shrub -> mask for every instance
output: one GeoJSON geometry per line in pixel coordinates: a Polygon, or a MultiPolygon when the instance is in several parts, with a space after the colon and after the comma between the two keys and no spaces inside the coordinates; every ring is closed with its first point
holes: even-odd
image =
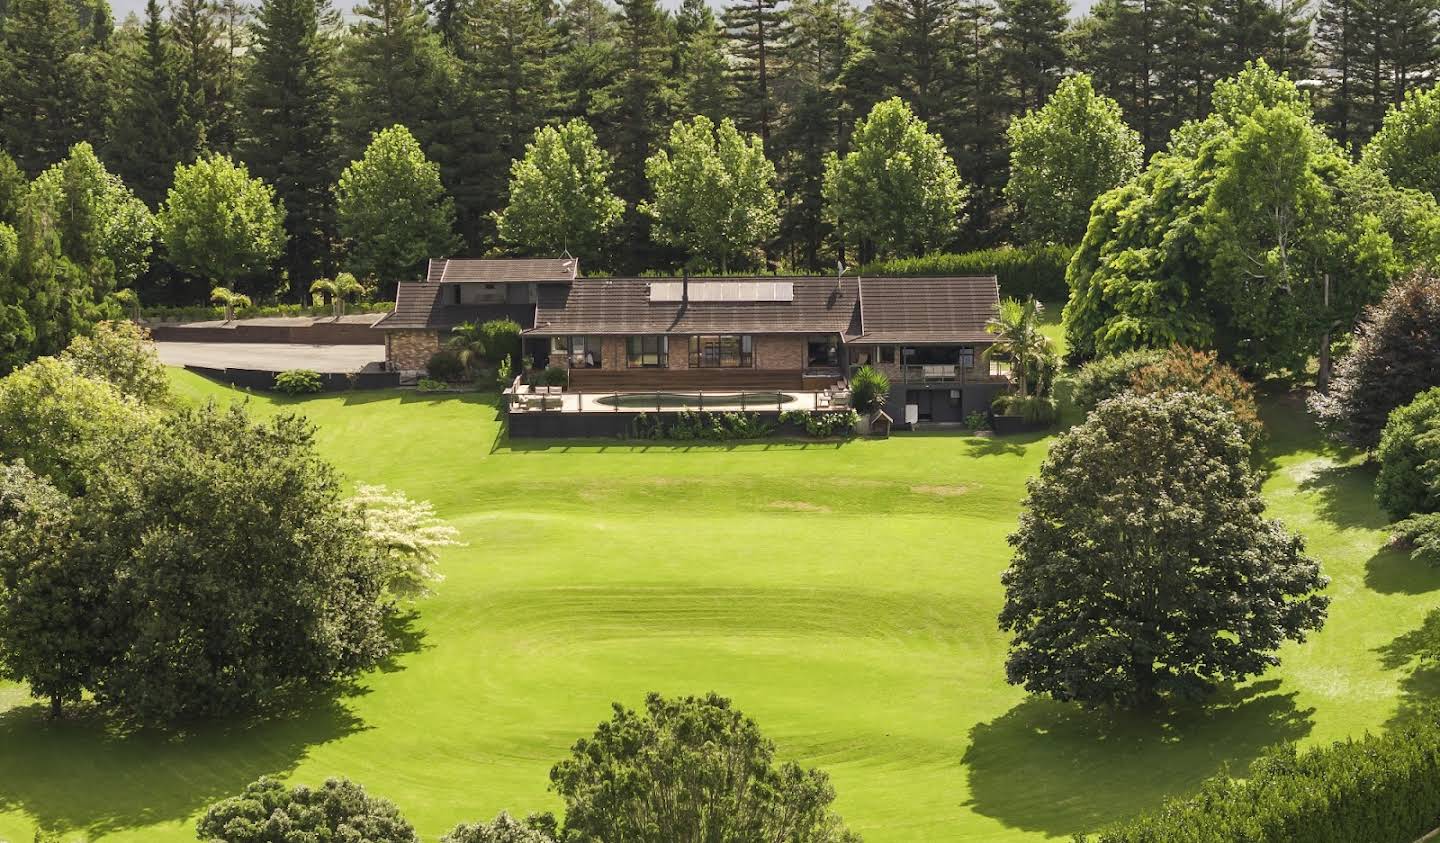
{"type": "Polygon", "coordinates": [[[848,437],[860,420],[859,414],[853,408],[844,410],[820,411],[795,410],[787,411],[780,415],[780,423],[802,427],[810,437],[823,438],[839,435],[848,437]]]}
{"type": "Polygon", "coordinates": [[[668,423],[664,416],[652,417],[643,413],[636,417],[636,435],[642,438],[659,439],[724,441],[762,438],[774,432],[775,423],[762,419],[757,413],[729,412],[706,412],[680,411],[668,423]]]}
{"type": "Polygon", "coordinates": [[[1159,843],[1184,840],[1188,843],[1290,843],[1295,840],[1310,843],[1410,843],[1434,828],[1440,815],[1440,728],[1427,719],[1390,730],[1384,737],[1368,736],[1298,753],[1293,743],[1271,751],[1253,763],[1245,780],[1222,774],[1205,783],[1193,797],[1171,800],[1156,812],[1124,822],[1081,841],[1091,843],[1159,843]]]}
{"type": "Polygon", "coordinates": [[[973,411],[965,416],[965,426],[973,430],[981,430],[985,429],[989,426],[987,417],[985,413],[978,411],[973,411]]]}
{"type": "Polygon", "coordinates": [[[159,404],[167,400],[170,393],[169,381],[148,331],[131,321],[98,322],[89,336],[77,336],[61,354],[61,358],[69,363],[83,376],[108,381],[122,394],[144,403],[159,404]]]}
{"type": "Polygon", "coordinates": [[[366,841],[370,843],[419,843],[420,838],[391,802],[368,795],[360,785],[344,779],[330,779],[319,789],[300,786],[290,789],[277,780],[264,777],[246,787],[241,795],[221,801],[211,806],[197,824],[198,838],[209,843],[274,843],[278,841],[305,840],[366,841]]]}
{"type": "Polygon", "coordinates": [[[300,369],[294,369],[281,372],[275,376],[274,385],[275,390],[289,395],[311,394],[320,392],[323,386],[323,382],[320,374],[312,370],[300,369]]]}
{"type": "Polygon", "coordinates": [[[1336,439],[1368,450],[1376,447],[1392,410],[1408,403],[1426,389],[1440,385],[1440,277],[1430,271],[1418,271],[1393,285],[1378,304],[1366,311],[1359,323],[1349,352],[1338,361],[1328,394],[1314,393],[1309,404],[1324,429],[1336,439]]]}
{"type": "Polygon", "coordinates": [[[1075,246],[1034,244],[1020,247],[1007,246],[956,254],[940,254],[879,262],[862,267],[861,273],[865,275],[996,275],[1003,296],[1021,299],[1031,296],[1045,302],[1063,302],[1068,298],[1069,290],[1065,280],[1066,271],[1075,246]]]}
{"type": "Polygon", "coordinates": [[[991,404],[996,412],[1001,415],[1022,417],[1026,423],[1040,425],[1051,425],[1058,419],[1058,403],[1054,398],[1041,396],[1001,395],[991,404]]]}
{"type": "Polygon", "coordinates": [[[496,382],[499,389],[504,390],[510,387],[514,379],[512,357],[507,356],[500,360],[496,369],[496,382]]]}
{"type": "Polygon", "coordinates": [[[869,366],[861,366],[850,378],[851,402],[854,408],[863,413],[870,414],[882,408],[888,400],[890,385],[888,377],[882,372],[869,366]]]}
{"type": "Polygon", "coordinates": [[[420,378],[417,383],[417,390],[421,392],[431,393],[448,391],[450,387],[449,383],[429,378],[420,378]]]}
{"type": "Polygon", "coordinates": [[[481,333],[486,356],[491,362],[512,361],[518,359],[521,348],[521,326],[513,320],[507,318],[488,321],[481,325],[481,333]]]}
{"type": "Polygon", "coordinates": [[[466,374],[466,369],[464,363],[454,351],[449,349],[443,349],[432,354],[426,365],[426,370],[429,377],[436,380],[448,382],[455,382],[463,380],[466,374]]]}
{"type": "Polygon", "coordinates": [[[544,370],[540,379],[542,384],[548,386],[565,386],[568,382],[568,371],[561,367],[556,367],[552,366],[544,370]]]}
{"type": "Polygon", "coordinates": [[[1440,425],[1440,387],[1422,393],[1412,402],[1395,410],[1384,428],[1377,453],[1380,469],[1376,478],[1375,491],[1377,503],[1396,520],[1418,513],[1430,513],[1440,509],[1440,489],[1435,486],[1440,477],[1440,425]]]}
{"type": "Polygon", "coordinates": [[[1096,359],[1084,365],[1075,379],[1073,399],[1077,407],[1087,413],[1103,401],[1116,396],[1130,389],[1136,372],[1163,359],[1166,352],[1161,349],[1137,349],[1096,359]]]}

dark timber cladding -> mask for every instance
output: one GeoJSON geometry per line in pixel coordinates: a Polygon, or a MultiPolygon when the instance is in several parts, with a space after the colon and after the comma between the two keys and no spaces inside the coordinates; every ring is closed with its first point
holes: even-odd
{"type": "Polygon", "coordinates": [[[445,303],[442,299],[443,284],[423,282],[405,282],[398,285],[395,306],[393,311],[375,323],[374,328],[389,330],[408,330],[413,329],[448,330],[467,322],[480,322],[505,318],[513,319],[523,327],[531,326],[535,310],[532,304],[491,304],[457,305],[445,303]]]}
{"type": "Polygon", "coordinates": [[[440,283],[569,283],[576,279],[578,271],[578,260],[571,258],[548,258],[544,259],[432,259],[429,263],[426,281],[433,284],[440,283]]]}

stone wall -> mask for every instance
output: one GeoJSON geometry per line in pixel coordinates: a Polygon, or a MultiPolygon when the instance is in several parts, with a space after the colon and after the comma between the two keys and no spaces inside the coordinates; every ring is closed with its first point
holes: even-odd
{"type": "Polygon", "coordinates": [[[438,331],[422,330],[392,330],[385,333],[387,366],[392,370],[404,372],[416,372],[425,370],[429,358],[442,348],[438,331]]]}

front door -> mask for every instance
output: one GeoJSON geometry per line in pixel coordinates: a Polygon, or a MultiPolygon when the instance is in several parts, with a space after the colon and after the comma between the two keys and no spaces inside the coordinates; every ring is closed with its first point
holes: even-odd
{"type": "Polygon", "coordinates": [[[934,392],[929,390],[907,390],[906,404],[913,404],[917,406],[917,421],[933,421],[933,400],[934,392]]]}

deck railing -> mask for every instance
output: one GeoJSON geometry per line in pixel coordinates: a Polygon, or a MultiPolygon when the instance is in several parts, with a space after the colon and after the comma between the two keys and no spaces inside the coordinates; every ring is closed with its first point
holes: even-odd
{"type": "Polygon", "coordinates": [[[955,364],[905,364],[901,366],[902,382],[915,384],[924,383],[987,384],[1002,382],[1008,379],[1008,365],[997,360],[970,366],[955,364]]]}

